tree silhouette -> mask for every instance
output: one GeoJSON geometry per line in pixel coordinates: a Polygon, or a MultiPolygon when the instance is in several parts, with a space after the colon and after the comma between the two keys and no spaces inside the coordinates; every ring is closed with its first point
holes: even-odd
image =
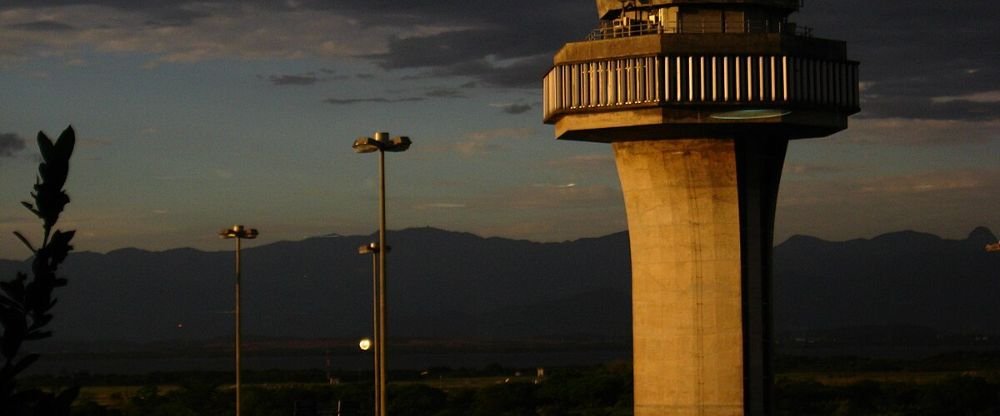
{"type": "Polygon", "coordinates": [[[24,206],[42,220],[44,233],[41,244],[37,248],[20,232],[13,233],[33,254],[30,280],[28,273],[18,272],[15,280],[0,282],[0,322],[4,328],[0,341],[0,352],[5,360],[0,372],[0,414],[13,416],[30,415],[69,415],[71,405],[78,393],[78,388],[71,388],[58,393],[47,392],[36,389],[17,389],[16,377],[36,361],[40,354],[20,354],[24,342],[48,338],[52,332],[45,329],[53,317],[50,312],[56,301],[52,294],[55,288],[66,286],[67,280],[57,276],[56,271],[72,249],[70,242],[76,231],[53,230],[63,209],[71,200],[63,189],[69,171],[69,161],[75,145],[75,133],[71,126],[66,128],[54,144],[42,131],[38,133],[38,144],[42,159],[32,195],[33,202],[21,202],[24,206]]]}

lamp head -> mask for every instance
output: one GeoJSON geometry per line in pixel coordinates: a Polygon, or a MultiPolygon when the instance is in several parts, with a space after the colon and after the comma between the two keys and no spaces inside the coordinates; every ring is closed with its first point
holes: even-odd
{"type": "Polygon", "coordinates": [[[355,140],[352,147],[356,153],[369,153],[378,151],[399,152],[407,150],[410,146],[412,142],[408,136],[399,136],[390,139],[388,132],[376,132],[374,138],[366,137],[360,137],[355,140]]]}
{"type": "Polygon", "coordinates": [[[219,233],[220,237],[227,239],[235,238],[248,239],[253,239],[257,237],[259,233],[257,229],[250,228],[246,228],[242,225],[235,225],[230,228],[220,230],[219,233]]]}
{"type": "Polygon", "coordinates": [[[382,149],[383,145],[376,140],[368,137],[358,137],[353,144],[353,148],[356,153],[369,153],[378,151],[382,149]]]}
{"type": "Polygon", "coordinates": [[[358,247],[358,254],[364,255],[365,254],[374,254],[378,252],[378,244],[374,242],[370,242],[372,243],[365,244],[358,247]]]}
{"type": "MultiPolygon", "coordinates": [[[[380,249],[378,242],[370,242],[372,243],[365,244],[358,247],[358,254],[364,255],[365,254],[375,254],[379,253],[380,249]]],[[[386,253],[390,252],[392,247],[386,245],[386,253]]]]}
{"type": "Polygon", "coordinates": [[[401,152],[407,150],[410,146],[412,142],[409,137],[405,136],[399,136],[391,139],[388,144],[383,150],[393,152],[401,152]]]}

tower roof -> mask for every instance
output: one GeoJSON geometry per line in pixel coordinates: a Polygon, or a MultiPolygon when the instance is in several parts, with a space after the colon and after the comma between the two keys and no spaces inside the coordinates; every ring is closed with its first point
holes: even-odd
{"type": "Polygon", "coordinates": [[[624,8],[639,8],[676,5],[703,5],[734,6],[749,5],[761,7],[771,7],[786,10],[784,11],[791,12],[799,9],[803,0],[596,0],[598,15],[600,19],[606,18],[610,15],[615,15],[624,8]]]}

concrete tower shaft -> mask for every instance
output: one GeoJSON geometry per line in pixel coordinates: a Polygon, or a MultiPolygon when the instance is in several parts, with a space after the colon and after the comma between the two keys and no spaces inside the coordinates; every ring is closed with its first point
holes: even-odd
{"type": "Polygon", "coordinates": [[[847,60],[844,42],[818,39],[786,18],[800,6],[800,0],[597,0],[598,26],[584,41],[567,43],[554,57],[554,65],[544,79],[543,121],[554,125],[557,139],[612,143],[625,200],[632,256],[633,352],[636,415],[767,415],[771,409],[771,253],[776,196],[788,140],[830,135],[847,127],[847,117],[859,110],[858,63],[847,60]]]}

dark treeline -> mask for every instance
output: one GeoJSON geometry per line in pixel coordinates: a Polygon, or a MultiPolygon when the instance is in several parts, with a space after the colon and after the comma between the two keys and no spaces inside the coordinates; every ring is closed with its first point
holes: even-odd
{"type": "Polygon", "coordinates": [[[809,356],[778,356],[774,362],[774,369],[777,374],[797,373],[808,372],[812,373],[851,372],[859,373],[888,372],[910,373],[919,372],[968,372],[972,371],[993,374],[1000,374],[1000,351],[962,352],[958,351],[914,359],[886,358],[878,358],[851,356],[835,356],[831,357],[809,356]]]}
{"type": "Polygon", "coordinates": [[[1000,414],[1000,383],[983,377],[958,375],[936,381],[924,382],[916,380],[906,381],[883,381],[863,380],[841,385],[828,385],[813,381],[778,381],[775,393],[777,404],[775,414],[780,416],[827,415],[898,415],[927,416],[990,415],[1000,414]]]}
{"type": "MultiPolygon", "coordinates": [[[[450,416],[527,415],[632,415],[631,369],[623,362],[597,367],[552,369],[539,379],[536,369],[515,370],[493,365],[480,369],[433,368],[425,371],[392,372],[389,393],[389,413],[395,416],[420,415],[450,416]]],[[[116,376],[81,374],[32,377],[25,381],[40,388],[57,388],[64,385],[101,386],[141,385],[127,394],[116,392],[101,400],[83,394],[76,404],[73,414],[78,416],[185,415],[232,415],[234,394],[231,388],[232,374],[221,372],[188,372],[116,376]]],[[[338,372],[332,375],[339,381],[335,384],[322,384],[328,375],[320,370],[298,371],[249,371],[244,374],[243,414],[248,416],[279,415],[317,416],[322,415],[371,415],[372,385],[369,374],[338,372]]]]}
{"type": "MultiPolygon", "coordinates": [[[[878,359],[850,357],[781,357],[776,361],[775,415],[1000,415],[1000,353],[958,353],[916,360],[878,359]]],[[[596,367],[546,369],[544,377],[537,379],[535,369],[512,369],[494,365],[479,369],[434,368],[424,371],[399,371],[391,374],[389,410],[393,416],[426,415],[516,416],[525,415],[554,416],[632,415],[632,372],[627,363],[618,362],[596,367]]],[[[136,386],[126,394],[113,392],[102,400],[86,393],[77,400],[73,413],[78,416],[185,415],[232,415],[232,374],[223,372],[180,372],[116,376],[80,374],[30,377],[25,383],[48,390],[70,385],[90,386],[99,391],[102,386],[136,386]]],[[[245,372],[244,415],[370,415],[372,396],[370,374],[343,371],[329,374],[321,370],[274,370],[245,372]],[[329,375],[337,379],[337,384],[323,384],[329,375]]]]}
{"type": "Polygon", "coordinates": [[[1000,352],[957,352],[918,359],[885,359],[858,357],[779,357],[775,363],[777,378],[775,389],[776,406],[775,414],[780,416],[823,415],[902,415],[906,416],[989,415],[1000,415],[1000,352]]]}

